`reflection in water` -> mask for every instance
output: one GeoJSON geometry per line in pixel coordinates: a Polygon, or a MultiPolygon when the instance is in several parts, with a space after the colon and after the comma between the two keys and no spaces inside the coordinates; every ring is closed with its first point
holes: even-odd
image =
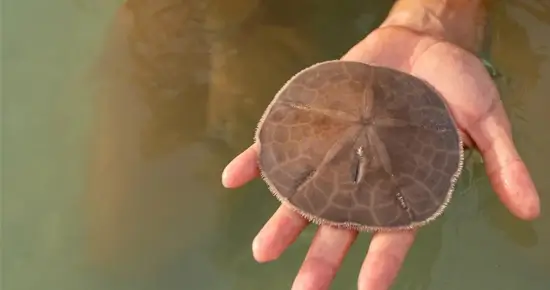
{"type": "MultiPolygon", "coordinates": [[[[29,76],[19,72],[62,70],[63,54],[50,63],[44,60],[58,49],[57,43],[67,37],[66,28],[50,24],[42,30],[26,30],[35,21],[19,11],[32,11],[19,1],[6,5],[7,30],[18,45],[9,47],[7,91],[18,96],[6,102],[6,141],[6,167],[12,171],[7,175],[3,232],[9,254],[5,255],[6,290],[19,289],[161,290],[176,289],[289,289],[316,227],[309,228],[279,260],[262,266],[254,263],[249,246],[256,232],[278,205],[259,179],[241,189],[229,192],[221,188],[219,175],[225,163],[251,142],[257,120],[279,87],[294,73],[313,62],[340,56],[382,20],[392,1],[237,0],[231,1],[127,0],[114,16],[102,52],[102,56],[94,72],[100,81],[94,91],[94,104],[91,179],[84,199],[86,226],[82,227],[78,206],[84,160],[80,143],[88,132],[84,114],[89,104],[82,98],[55,97],[63,114],[47,115],[36,104],[52,105],[49,99],[31,97],[29,76]],[[58,37],[42,41],[39,50],[35,42],[26,41],[29,35],[54,35],[58,37]],[[40,139],[47,148],[27,157],[28,148],[40,139]],[[31,52],[44,58],[25,63],[31,52]],[[46,125],[34,127],[20,126],[30,121],[46,125]],[[20,132],[36,132],[31,136],[23,138],[20,132]],[[83,239],[87,243],[84,253],[81,248],[83,239]],[[62,169],[56,176],[51,168],[62,169]]],[[[472,158],[449,209],[443,218],[421,231],[394,289],[548,289],[550,265],[550,221],[544,211],[550,186],[544,170],[550,157],[550,137],[541,133],[547,129],[550,85],[550,39],[542,37],[550,32],[550,9],[544,1],[514,0],[496,3],[492,16],[491,60],[504,77],[498,81],[513,122],[520,151],[527,161],[542,196],[543,217],[535,223],[522,223],[512,217],[493,194],[478,159],[472,158]]],[[[370,236],[362,235],[354,245],[336,279],[333,289],[356,289],[356,279],[370,236]]],[[[111,9],[107,1],[94,2],[82,0],[54,9],[42,8],[45,19],[62,19],[66,27],[79,22],[77,11],[111,9]]],[[[47,78],[47,73],[33,77],[32,84],[42,88],[67,85],[66,77],[47,78]]],[[[95,25],[101,20],[87,17],[85,21],[95,25]]],[[[83,42],[86,35],[66,41],[83,42]]],[[[86,62],[89,56],[82,52],[78,59],[86,62]]]]}
{"type": "Polygon", "coordinates": [[[208,94],[209,43],[202,25],[206,16],[205,6],[197,1],[185,5],[179,1],[129,1],[119,11],[106,46],[100,69],[103,80],[97,94],[96,139],[90,197],[91,244],[94,258],[120,269],[147,267],[150,272],[166,259],[187,248],[212,226],[218,211],[216,195],[220,190],[207,181],[211,173],[200,164],[222,165],[206,148],[201,138],[206,126],[205,118],[208,94]]]}

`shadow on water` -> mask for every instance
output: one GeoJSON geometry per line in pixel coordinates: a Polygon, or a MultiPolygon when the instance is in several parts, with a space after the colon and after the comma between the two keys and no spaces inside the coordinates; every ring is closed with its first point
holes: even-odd
{"type": "MultiPolygon", "coordinates": [[[[1,237],[9,237],[6,245],[17,249],[6,256],[10,289],[64,290],[79,285],[89,290],[250,289],[289,289],[316,228],[311,226],[278,261],[262,265],[253,262],[250,248],[254,235],[279,205],[259,179],[233,192],[223,189],[220,183],[220,171],[232,157],[250,144],[259,117],[280,86],[297,71],[316,61],[337,58],[364,36],[384,18],[392,1],[350,0],[346,1],[238,0],[234,1],[128,0],[112,18],[98,61],[93,67],[93,106],[90,130],[80,107],[88,109],[89,103],[83,99],[63,97],[60,116],[55,124],[80,133],[66,136],[51,128],[41,137],[47,145],[60,151],[44,150],[29,160],[9,159],[13,192],[5,200],[10,216],[1,237]],[[32,167],[40,163],[42,182],[24,183],[23,166],[32,167]],[[59,144],[69,139],[87,140],[91,130],[91,146],[64,147],[59,144]],[[41,253],[21,261],[17,257],[32,248],[41,253]],[[25,268],[46,274],[29,281],[25,268]],[[89,179],[84,183],[81,173],[89,161],[89,179]],[[69,182],[87,184],[86,192],[80,195],[79,187],[69,182]],[[55,218],[39,218],[47,210],[55,213],[55,218]],[[49,199],[31,192],[42,192],[45,187],[49,199]],[[51,168],[63,168],[59,175],[53,175],[51,168]],[[44,227],[44,235],[34,234],[44,227]]],[[[538,290],[550,280],[538,274],[550,270],[550,253],[544,245],[550,244],[549,220],[547,216],[534,223],[520,222],[510,215],[492,192],[479,159],[472,157],[446,215],[419,233],[394,289],[516,289],[520,286],[538,290]]],[[[502,76],[498,81],[518,138],[520,152],[524,155],[542,194],[550,190],[543,161],[549,159],[550,138],[540,136],[548,106],[550,64],[547,60],[550,41],[536,43],[538,29],[549,33],[550,12],[548,6],[539,1],[517,0],[498,5],[492,14],[493,24],[490,58],[502,76]]],[[[370,239],[369,235],[361,235],[347,256],[332,289],[356,289],[357,275],[370,239]]],[[[7,117],[11,140],[16,140],[23,116],[34,115],[21,109],[33,107],[25,92],[22,97],[8,101],[9,113],[7,117]]],[[[100,11],[103,4],[81,0],[70,2],[74,10],[100,11]]],[[[8,144],[11,151],[21,155],[16,142],[8,144]]],[[[50,119],[39,111],[38,122],[50,119]]],[[[63,27],[55,26],[56,34],[64,35],[63,27]]],[[[13,76],[22,64],[13,62],[13,76]]],[[[11,49],[13,59],[18,59],[19,50],[11,49]]],[[[23,90],[25,82],[11,80],[23,90]]],[[[549,204],[543,195],[543,206],[549,204]]]]}

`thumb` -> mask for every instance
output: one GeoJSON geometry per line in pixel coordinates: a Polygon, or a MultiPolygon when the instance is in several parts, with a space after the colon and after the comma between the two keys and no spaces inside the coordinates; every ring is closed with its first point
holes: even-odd
{"type": "Polygon", "coordinates": [[[511,133],[510,124],[505,111],[499,99],[496,99],[490,111],[468,129],[470,135],[483,157],[487,174],[493,187],[500,199],[509,210],[515,215],[520,218],[528,220],[536,218],[540,213],[540,206],[537,191],[526,166],[519,155],[515,147],[511,133]]]}

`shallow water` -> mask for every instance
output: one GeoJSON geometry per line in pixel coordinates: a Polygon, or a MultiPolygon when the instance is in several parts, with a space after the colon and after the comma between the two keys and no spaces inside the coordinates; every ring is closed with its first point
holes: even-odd
{"type": "MultiPolygon", "coordinates": [[[[340,2],[304,0],[297,4],[290,0],[272,1],[241,0],[237,1],[191,1],[184,5],[177,0],[130,1],[132,10],[115,16],[121,1],[62,0],[52,1],[28,0],[4,0],[2,4],[2,207],[1,212],[2,290],[60,290],[289,289],[313,234],[313,226],[276,262],[260,266],[252,260],[250,245],[255,234],[279,205],[259,180],[232,192],[221,188],[219,175],[225,163],[250,144],[256,122],[278,87],[293,73],[312,62],[340,56],[386,16],[390,2],[354,0],[340,2]]],[[[511,216],[494,195],[479,161],[471,157],[455,198],[443,218],[421,231],[393,289],[466,289],[539,290],[550,288],[550,216],[545,212],[549,205],[550,179],[544,177],[550,156],[550,135],[543,133],[548,127],[550,100],[550,18],[548,1],[502,0],[491,13],[493,25],[488,57],[502,75],[497,80],[512,121],[518,148],[530,169],[541,195],[543,214],[535,223],[520,222],[511,216]]],[[[351,249],[332,289],[356,289],[356,277],[370,237],[362,235],[351,249]]]]}

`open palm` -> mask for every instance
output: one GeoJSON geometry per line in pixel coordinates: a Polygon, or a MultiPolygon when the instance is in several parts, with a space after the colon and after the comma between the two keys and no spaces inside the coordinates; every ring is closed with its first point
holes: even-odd
{"type": "MultiPolygon", "coordinates": [[[[390,26],[376,30],[349,51],[342,59],[358,61],[398,69],[427,81],[442,94],[449,106],[467,146],[476,147],[482,154],[488,175],[495,191],[506,206],[513,214],[522,219],[533,219],[539,215],[539,199],[531,178],[513,143],[510,125],[496,88],[481,62],[472,54],[452,44],[404,29],[390,26]]],[[[358,234],[354,231],[321,226],[317,232],[294,283],[293,289],[327,289],[335,275],[347,251],[358,234]]],[[[398,232],[379,232],[374,235],[359,276],[358,289],[381,290],[389,289],[414,239],[415,231],[398,232]]],[[[259,233],[253,243],[254,258],[261,262],[274,260],[293,242],[309,223],[283,204],[259,233]]],[[[232,161],[224,170],[222,181],[225,186],[231,188],[240,186],[258,176],[256,145],[252,145],[232,161]]]]}

